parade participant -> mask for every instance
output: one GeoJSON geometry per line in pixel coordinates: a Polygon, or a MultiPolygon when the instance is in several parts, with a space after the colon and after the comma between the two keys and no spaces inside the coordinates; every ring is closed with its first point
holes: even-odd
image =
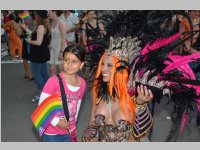
{"type": "Polygon", "coordinates": [[[188,15],[190,16],[192,25],[192,28],[189,27],[191,27],[189,22],[187,18],[184,18],[180,19],[180,32],[185,32],[186,34],[182,36],[183,39],[189,36],[190,35],[186,35],[188,34],[186,33],[195,32],[197,33],[192,37],[186,41],[185,42],[182,49],[181,48],[182,52],[181,53],[182,55],[195,53],[199,51],[200,49],[200,45],[199,47],[200,40],[199,42],[200,38],[198,30],[199,31],[200,29],[200,11],[198,10],[188,10],[188,15]]]}
{"type": "Polygon", "coordinates": [[[87,44],[88,48],[88,51],[93,51],[92,47],[88,47],[90,46],[96,44],[94,43],[99,44],[95,42],[98,42],[98,38],[99,38],[104,35],[106,35],[106,32],[102,23],[98,22],[97,18],[96,11],[92,10],[88,10],[86,13],[86,16],[87,22],[82,25],[83,35],[82,33],[83,39],[83,40],[85,47],[87,44]]]}
{"type": "Polygon", "coordinates": [[[153,99],[152,116],[154,112],[155,102],[159,102],[163,95],[168,93],[170,101],[174,108],[172,115],[172,128],[166,140],[169,141],[174,137],[178,138],[177,134],[181,134],[187,122],[189,112],[193,102],[198,102],[200,94],[200,84],[198,79],[200,63],[199,65],[200,54],[196,53],[190,56],[184,56],[176,55],[174,52],[178,46],[184,44],[184,42],[195,35],[200,31],[190,32],[188,37],[184,39],[179,38],[186,33],[182,32],[176,33],[178,21],[173,19],[176,15],[183,16],[188,20],[190,27],[192,27],[192,23],[190,17],[183,11],[118,11],[112,16],[105,16],[107,25],[106,30],[108,34],[117,32],[119,36],[123,35],[130,36],[137,36],[141,42],[140,44],[141,50],[135,52],[135,56],[132,58],[131,69],[131,74],[129,80],[128,87],[129,95],[134,95],[137,91],[135,90],[138,83],[145,85],[152,90],[154,97],[153,99]]]}
{"type": "MultiPolygon", "coordinates": [[[[86,88],[86,84],[84,79],[78,75],[79,70],[83,67],[84,63],[85,53],[85,49],[84,49],[78,45],[73,44],[65,49],[63,53],[63,66],[64,70],[60,73],[59,74],[61,78],[63,84],[67,102],[69,113],[69,123],[64,116],[65,116],[63,112],[61,114],[57,114],[50,122],[50,123],[45,130],[42,136],[42,140],[45,142],[71,142],[69,141],[76,142],[77,140],[76,125],[78,113],[80,108],[84,93],[86,88]]],[[[57,94],[61,97],[61,93],[59,81],[58,77],[56,75],[49,78],[44,87],[41,94],[40,99],[38,104],[40,105],[43,101],[52,95],[57,94]]]]}
{"type": "Polygon", "coordinates": [[[35,79],[33,77],[31,68],[28,63],[30,56],[30,46],[26,41],[25,39],[30,39],[31,34],[25,31],[25,28],[29,29],[31,31],[35,30],[33,28],[34,21],[30,16],[28,11],[24,11],[20,14],[23,14],[24,13],[28,19],[24,20],[21,17],[21,21],[20,25],[23,30],[23,32],[21,36],[23,46],[22,47],[22,53],[23,65],[25,73],[24,78],[26,78],[30,80],[31,80],[35,79]]]}
{"type": "MultiPolygon", "coordinates": [[[[6,10],[2,11],[2,13],[3,17],[2,15],[3,22],[1,24],[2,28],[7,22],[8,20],[9,22],[9,11],[7,10],[6,10]]],[[[8,32],[4,32],[5,40],[6,44],[8,48],[7,50],[9,55],[10,53],[10,47],[9,34],[8,32]]]]}
{"type": "Polygon", "coordinates": [[[67,28],[64,21],[61,18],[62,13],[63,15],[63,11],[61,10],[49,10],[48,13],[49,17],[53,20],[51,27],[51,35],[50,52],[50,75],[52,76],[63,70],[62,66],[62,56],[63,50],[64,50],[66,46],[66,42],[65,39],[66,33],[65,33],[67,28]]]}
{"type": "Polygon", "coordinates": [[[5,31],[9,33],[10,49],[10,54],[12,58],[12,60],[14,60],[16,56],[16,49],[18,49],[19,60],[20,59],[22,59],[22,43],[20,39],[21,33],[22,35],[22,30],[18,24],[15,20],[16,20],[16,17],[12,12],[9,16],[9,22],[8,20],[4,26],[5,31]]]}
{"type": "MultiPolygon", "coordinates": [[[[40,93],[43,88],[44,84],[45,84],[49,77],[47,67],[47,61],[49,61],[50,57],[49,47],[51,36],[50,26],[49,21],[47,14],[48,12],[45,10],[38,10],[34,11],[35,24],[36,28],[33,32],[29,30],[25,25],[24,28],[26,32],[31,34],[31,38],[26,40],[27,43],[30,44],[30,56],[31,66],[32,72],[39,90],[40,93]]],[[[32,99],[33,103],[34,101],[38,101],[38,96],[36,96],[32,99]]]]}
{"type": "Polygon", "coordinates": [[[147,87],[142,85],[137,87],[137,97],[130,97],[128,92],[129,66],[128,64],[130,59],[132,58],[135,50],[138,50],[138,43],[135,38],[133,39],[130,37],[125,38],[118,37],[114,39],[111,37],[109,48],[105,50],[105,52],[101,58],[99,62],[95,77],[96,80],[94,81],[92,93],[93,95],[93,103],[91,111],[89,127],[85,131],[83,135],[83,141],[104,142],[121,142],[134,141],[136,140],[133,133],[134,132],[138,137],[147,133],[150,128],[152,124],[152,120],[150,112],[147,106],[147,102],[149,102],[153,97],[152,92],[147,87]],[[142,134],[140,130],[144,130],[142,134]],[[137,126],[138,121],[140,125],[137,126]],[[143,123],[141,127],[141,122],[143,123]],[[141,133],[141,135],[137,134],[141,133]]]}
{"type": "Polygon", "coordinates": [[[89,77],[90,78],[91,76],[91,72],[93,75],[97,67],[98,62],[103,53],[105,49],[103,42],[105,42],[105,38],[106,32],[102,23],[100,22],[99,21],[97,17],[96,11],[92,10],[88,10],[86,13],[86,21],[82,26],[82,34],[81,34],[84,46],[88,47],[87,48],[87,59],[86,57],[87,63],[85,67],[87,67],[84,72],[86,73],[90,72],[89,77]]]}
{"type": "Polygon", "coordinates": [[[65,37],[67,45],[69,45],[73,43],[76,43],[76,34],[75,36],[76,31],[80,28],[79,20],[78,16],[77,16],[69,10],[65,10],[67,11],[64,11],[64,17],[65,23],[67,27],[66,35],[65,37]]]}

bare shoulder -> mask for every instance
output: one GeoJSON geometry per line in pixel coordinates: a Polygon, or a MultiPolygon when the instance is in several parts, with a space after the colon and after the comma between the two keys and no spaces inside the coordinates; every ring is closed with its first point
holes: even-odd
{"type": "Polygon", "coordinates": [[[104,25],[100,22],[98,24],[100,29],[104,29],[104,25]]]}
{"type": "Polygon", "coordinates": [[[86,25],[84,24],[80,27],[85,30],[86,29],[86,25]]]}
{"type": "Polygon", "coordinates": [[[44,25],[39,25],[37,29],[38,32],[44,32],[45,30],[45,29],[44,25]]]}
{"type": "Polygon", "coordinates": [[[39,24],[38,29],[44,29],[45,28],[44,25],[40,25],[39,24]]]}

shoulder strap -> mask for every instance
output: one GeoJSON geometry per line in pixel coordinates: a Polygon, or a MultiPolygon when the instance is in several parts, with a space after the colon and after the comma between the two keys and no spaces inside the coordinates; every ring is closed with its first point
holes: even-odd
{"type": "Polygon", "coordinates": [[[91,24],[87,22],[86,25],[90,27],[90,29],[94,30],[95,29],[91,24]]]}
{"type": "Polygon", "coordinates": [[[66,99],[66,95],[62,81],[62,80],[59,74],[57,74],[57,75],[59,82],[62,99],[62,102],[64,110],[64,111],[67,121],[69,121],[69,112],[67,103],[66,99]]]}
{"type": "Polygon", "coordinates": [[[99,36],[99,33],[100,29],[98,24],[97,22],[97,27],[95,29],[91,24],[87,23],[88,27],[86,28],[89,29],[95,36],[99,36]],[[89,27],[91,28],[88,28],[89,27]],[[96,29],[97,29],[97,30],[96,31],[96,29]]]}
{"type": "Polygon", "coordinates": [[[100,22],[96,21],[97,27],[99,30],[99,23],[100,22]]]}

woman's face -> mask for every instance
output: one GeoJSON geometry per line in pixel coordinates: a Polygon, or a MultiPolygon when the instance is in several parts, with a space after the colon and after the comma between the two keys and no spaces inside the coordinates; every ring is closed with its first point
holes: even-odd
{"type": "Polygon", "coordinates": [[[54,12],[51,10],[48,11],[48,16],[52,19],[54,20],[55,18],[55,12],[54,12]]]}
{"type": "Polygon", "coordinates": [[[106,53],[105,55],[102,62],[102,68],[101,73],[103,77],[103,81],[105,82],[109,82],[110,80],[112,69],[114,64],[113,63],[113,57],[112,56],[108,56],[106,53]]]}
{"type": "Polygon", "coordinates": [[[73,53],[69,52],[66,52],[63,59],[64,70],[64,74],[65,73],[69,75],[72,75],[78,73],[78,71],[82,68],[84,63],[79,60],[77,56],[76,57],[73,53]]]}
{"type": "Polygon", "coordinates": [[[198,10],[189,10],[188,12],[191,17],[195,18],[200,17],[200,11],[198,10]]]}
{"type": "Polygon", "coordinates": [[[94,11],[90,11],[87,13],[87,17],[90,21],[90,19],[95,19],[96,17],[96,15],[94,11]]]}

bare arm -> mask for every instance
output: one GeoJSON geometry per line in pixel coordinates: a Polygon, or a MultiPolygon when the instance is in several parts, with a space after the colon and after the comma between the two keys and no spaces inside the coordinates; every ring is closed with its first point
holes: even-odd
{"type": "Polygon", "coordinates": [[[32,32],[26,25],[27,24],[22,23],[18,24],[29,34],[33,33],[32,32]]]}
{"type": "Polygon", "coordinates": [[[61,119],[60,119],[57,125],[60,129],[64,130],[69,129],[69,124],[65,118],[61,119]]]}
{"type": "Polygon", "coordinates": [[[78,30],[80,28],[80,24],[76,24],[76,26],[68,30],[67,29],[67,33],[73,32],[78,30]]]}
{"type": "Polygon", "coordinates": [[[34,40],[27,40],[26,39],[27,43],[34,45],[40,46],[42,44],[45,32],[45,29],[43,25],[39,25],[41,26],[38,26],[37,33],[37,39],[33,41],[34,40]]]}
{"type": "Polygon", "coordinates": [[[102,23],[99,23],[100,32],[102,35],[106,35],[106,32],[102,23]]]}
{"type": "Polygon", "coordinates": [[[85,30],[86,32],[86,25],[84,23],[82,26],[82,30],[83,30],[81,34],[84,46],[87,46],[87,38],[85,30]]]}
{"type": "Polygon", "coordinates": [[[62,53],[66,45],[65,39],[66,31],[66,25],[64,23],[60,22],[59,25],[59,30],[61,34],[61,48],[60,50],[62,53]]]}

